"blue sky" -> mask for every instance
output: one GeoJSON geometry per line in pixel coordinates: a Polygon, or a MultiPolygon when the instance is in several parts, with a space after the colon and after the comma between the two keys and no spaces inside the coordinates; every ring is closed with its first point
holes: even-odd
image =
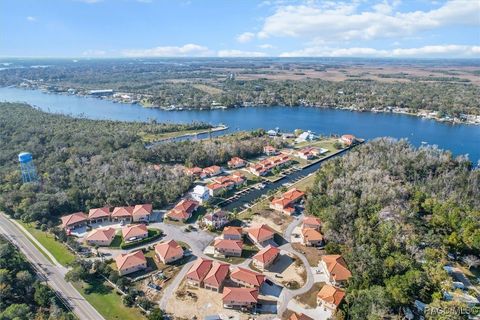
{"type": "Polygon", "coordinates": [[[192,56],[343,56],[376,57],[480,57],[480,1],[470,0],[428,1],[424,0],[375,0],[327,1],[274,0],[266,1],[238,0],[2,0],[0,4],[0,56],[41,57],[122,57],[155,56],[161,57],[192,56]]]}

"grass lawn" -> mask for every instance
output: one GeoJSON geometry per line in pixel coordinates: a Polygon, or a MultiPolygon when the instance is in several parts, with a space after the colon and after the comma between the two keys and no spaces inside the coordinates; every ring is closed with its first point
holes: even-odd
{"type": "Polygon", "coordinates": [[[173,138],[189,134],[195,134],[209,131],[209,129],[205,128],[204,129],[184,130],[183,131],[167,132],[159,134],[153,134],[142,132],[138,133],[141,138],[143,142],[154,142],[163,139],[173,138]]]}
{"type": "Polygon", "coordinates": [[[122,236],[120,234],[116,234],[109,247],[114,248],[120,248],[120,246],[122,243],[122,236]]]}
{"type": "Polygon", "coordinates": [[[146,319],[142,313],[137,308],[129,308],[123,305],[121,295],[117,294],[114,289],[108,286],[99,278],[94,278],[87,283],[83,282],[79,283],[74,283],[74,285],[84,298],[107,320],[114,320],[118,319],[125,320],[137,320],[146,319]]]}
{"type": "Polygon", "coordinates": [[[314,283],[314,284],[310,290],[303,294],[296,296],[295,299],[303,304],[304,304],[311,308],[316,308],[317,306],[317,295],[320,290],[325,284],[326,283],[321,282],[319,283],[314,283]]]}
{"type": "MultiPolygon", "coordinates": [[[[61,243],[55,240],[55,236],[50,233],[39,230],[34,228],[32,224],[22,222],[18,221],[21,225],[25,227],[30,234],[34,237],[52,254],[59,263],[65,266],[75,260],[75,255],[69,251],[67,247],[61,243]]],[[[50,260],[43,250],[39,250],[47,257],[50,260]]]]}

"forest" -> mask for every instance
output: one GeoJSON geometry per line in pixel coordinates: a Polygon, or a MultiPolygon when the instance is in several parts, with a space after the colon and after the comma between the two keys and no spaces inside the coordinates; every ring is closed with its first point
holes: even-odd
{"type": "MultiPolygon", "coordinates": [[[[315,183],[308,195],[307,210],[322,219],[324,232],[328,242],[326,248],[327,252],[344,255],[353,275],[348,284],[346,301],[337,315],[337,319],[379,319],[392,318],[401,314],[404,307],[412,307],[415,300],[439,307],[466,307],[463,303],[456,301],[444,301],[442,293],[452,291],[451,280],[443,268],[447,264],[457,264],[470,259],[477,262],[472,265],[479,268],[480,242],[480,171],[472,169],[472,163],[464,157],[453,157],[451,153],[432,147],[413,148],[407,141],[382,138],[362,145],[341,158],[337,158],[323,165],[316,175],[315,183]]],[[[444,316],[426,314],[427,319],[465,319],[466,315],[449,314],[444,316]]]]}
{"type": "Polygon", "coordinates": [[[24,104],[0,103],[0,126],[0,210],[25,221],[34,221],[51,227],[58,223],[59,216],[96,207],[131,205],[141,203],[152,203],[155,208],[161,208],[174,202],[192,186],[192,178],[184,174],[184,164],[205,166],[225,162],[233,156],[247,156],[261,153],[264,145],[269,143],[262,130],[249,133],[239,133],[225,137],[208,140],[178,142],[161,144],[147,149],[142,138],[145,133],[154,134],[192,129],[207,126],[199,123],[185,124],[168,124],[79,119],[67,116],[46,113],[24,104]],[[22,184],[17,154],[24,151],[32,152],[39,179],[38,183],[22,184]]]}
{"type": "Polygon", "coordinates": [[[0,320],[25,320],[29,319],[44,320],[74,320],[75,318],[71,313],[65,310],[65,308],[56,296],[53,290],[38,280],[34,271],[23,255],[19,251],[18,249],[4,238],[0,235],[0,320]]]}

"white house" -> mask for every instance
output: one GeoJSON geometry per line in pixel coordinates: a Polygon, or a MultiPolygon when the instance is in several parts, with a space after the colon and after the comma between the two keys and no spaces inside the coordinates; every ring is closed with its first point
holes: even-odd
{"type": "Polygon", "coordinates": [[[201,204],[208,202],[209,198],[210,198],[209,189],[206,187],[201,185],[196,185],[191,193],[191,196],[193,199],[201,204]]]}
{"type": "Polygon", "coordinates": [[[309,141],[317,139],[317,138],[311,131],[308,131],[301,133],[295,140],[296,143],[300,143],[302,142],[309,141]]]}

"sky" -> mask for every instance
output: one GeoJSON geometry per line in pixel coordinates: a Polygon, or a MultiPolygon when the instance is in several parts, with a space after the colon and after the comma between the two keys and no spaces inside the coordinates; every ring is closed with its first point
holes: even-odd
{"type": "Polygon", "coordinates": [[[480,0],[353,0],[349,1],[277,0],[80,0],[0,0],[0,56],[7,57],[264,57],[376,57],[421,58],[480,58],[480,0]]]}

